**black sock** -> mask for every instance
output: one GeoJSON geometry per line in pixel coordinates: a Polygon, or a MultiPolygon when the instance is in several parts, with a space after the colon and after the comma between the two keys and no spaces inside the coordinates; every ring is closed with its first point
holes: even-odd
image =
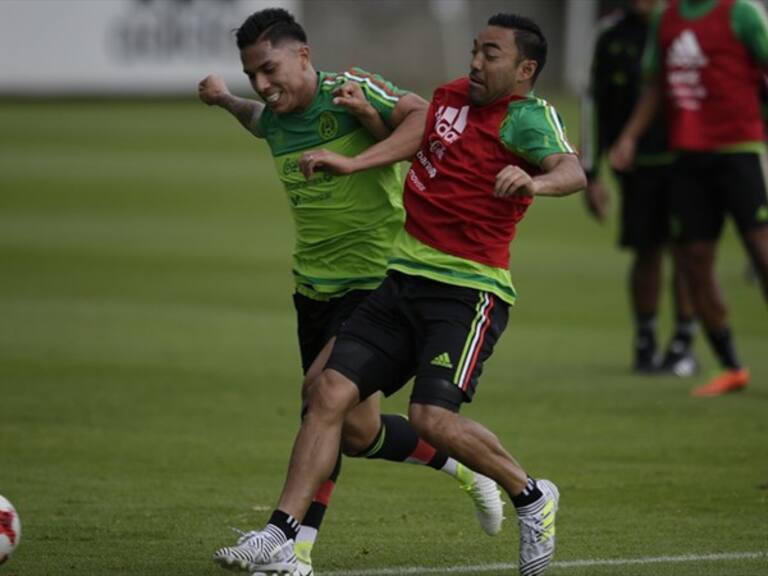
{"type": "Polygon", "coordinates": [[[516,496],[510,495],[512,502],[517,509],[533,503],[543,496],[536,483],[535,479],[529,476],[527,480],[526,486],[520,494],[516,496]]]}
{"type": "Polygon", "coordinates": [[[295,540],[298,533],[299,525],[298,521],[290,515],[278,509],[273,512],[268,524],[269,524],[277,528],[285,535],[286,539],[295,540]]]}
{"type": "Polygon", "coordinates": [[[741,364],[738,359],[735,350],[731,328],[727,326],[719,331],[707,331],[707,336],[713,349],[721,363],[726,369],[736,370],[741,368],[741,364]]]}
{"type": "Polygon", "coordinates": [[[382,415],[380,430],[372,445],[362,452],[360,456],[371,459],[382,459],[401,462],[409,458],[416,448],[419,442],[419,437],[406,418],[398,415],[382,415]]]}
{"type": "Polygon", "coordinates": [[[656,313],[649,314],[637,314],[635,320],[635,326],[636,330],[635,337],[635,347],[636,353],[651,358],[655,352],[656,348],[656,313]]]}
{"type": "Polygon", "coordinates": [[[332,493],[339,475],[341,467],[341,453],[340,451],[336,464],[332,473],[328,480],[323,484],[318,492],[315,496],[302,521],[302,525],[319,530],[329,503],[330,497],[332,493]]]}
{"type": "Polygon", "coordinates": [[[677,315],[675,331],[672,342],[678,342],[687,349],[690,348],[696,331],[696,323],[694,319],[690,317],[681,316],[677,315]]]}
{"type": "Polygon", "coordinates": [[[383,459],[398,462],[407,461],[428,466],[438,470],[442,469],[448,459],[447,455],[437,450],[419,438],[407,418],[399,415],[389,415],[381,415],[381,428],[374,442],[359,456],[371,459],[383,459]]]}

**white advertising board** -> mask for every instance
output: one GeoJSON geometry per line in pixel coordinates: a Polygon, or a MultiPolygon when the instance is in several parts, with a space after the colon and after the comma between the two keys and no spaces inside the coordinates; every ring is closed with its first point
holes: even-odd
{"type": "Polygon", "coordinates": [[[197,81],[209,73],[219,73],[237,88],[247,86],[241,69],[233,32],[249,14],[263,8],[280,6],[292,11],[300,22],[300,2],[291,0],[1,0],[0,5],[0,94],[29,95],[94,94],[192,94],[197,81]]]}

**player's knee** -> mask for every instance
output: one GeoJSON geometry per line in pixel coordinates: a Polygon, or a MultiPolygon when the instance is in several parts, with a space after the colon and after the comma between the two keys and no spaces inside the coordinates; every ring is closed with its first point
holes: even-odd
{"type": "Polygon", "coordinates": [[[301,394],[303,402],[307,402],[309,398],[312,389],[314,385],[319,379],[320,374],[310,372],[305,375],[302,382],[301,394]]]}
{"type": "Polygon", "coordinates": [[[354,404],[356,400],[355,396],[356,392],[354,385],[338,373],[331,371],[324,371],[312,384],[309,390],[307,402],[307,415],[333,421],[342,420],[354,404]]]}

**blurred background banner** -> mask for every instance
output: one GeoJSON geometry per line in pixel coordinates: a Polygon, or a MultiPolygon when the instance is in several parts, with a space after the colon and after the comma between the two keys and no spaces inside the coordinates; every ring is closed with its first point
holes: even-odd
{"type": "Polygon", "coordinates": [[[301,20],[301,3],[293,0],[1,0],[0,5],[0,93],[21,95],[78,94],[106,94],[189,93],[199,79],[215,70],[229,79],[240,79],[242,74],[232,32],[252,12],[271,6],[283,7],[292,11],[301,20]]]}
{"type": "Polygon", "coordinates": [[[541,86],[579,90],[586,82],[595,20],[612,2],[592,0],[0,0],[0,95],[26,96],[91,95],[189,95],[198,81],[208,73],[220,73],[236,91],[250,91],[240,67],[233,32],[250,13],[268,7],[288,8],[306,28],[316,64],[323,70],[340,70],[357,65],[391,79],[406,88],[430,92],[436,85],[467,73],[472,39],[491,15],[500,12],[515,12],[532,17],[541,24],[550,46],[546,72],[542,75],[541,86]]]}

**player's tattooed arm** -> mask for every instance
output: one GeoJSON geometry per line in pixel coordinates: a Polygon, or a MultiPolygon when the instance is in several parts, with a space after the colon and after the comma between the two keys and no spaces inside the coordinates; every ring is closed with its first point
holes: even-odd
{"type": "Polygon", "coordinates": [[[265,105],[258,101],[242,98],[232,95],[223,79],[216,75],[209,75],[198,84],[198,95],[201,101],[209,105],[219,106],[232,114],[240,123],[246,129],[255,135],[260,136],[258,129],[258,122],[265,105]]]}

